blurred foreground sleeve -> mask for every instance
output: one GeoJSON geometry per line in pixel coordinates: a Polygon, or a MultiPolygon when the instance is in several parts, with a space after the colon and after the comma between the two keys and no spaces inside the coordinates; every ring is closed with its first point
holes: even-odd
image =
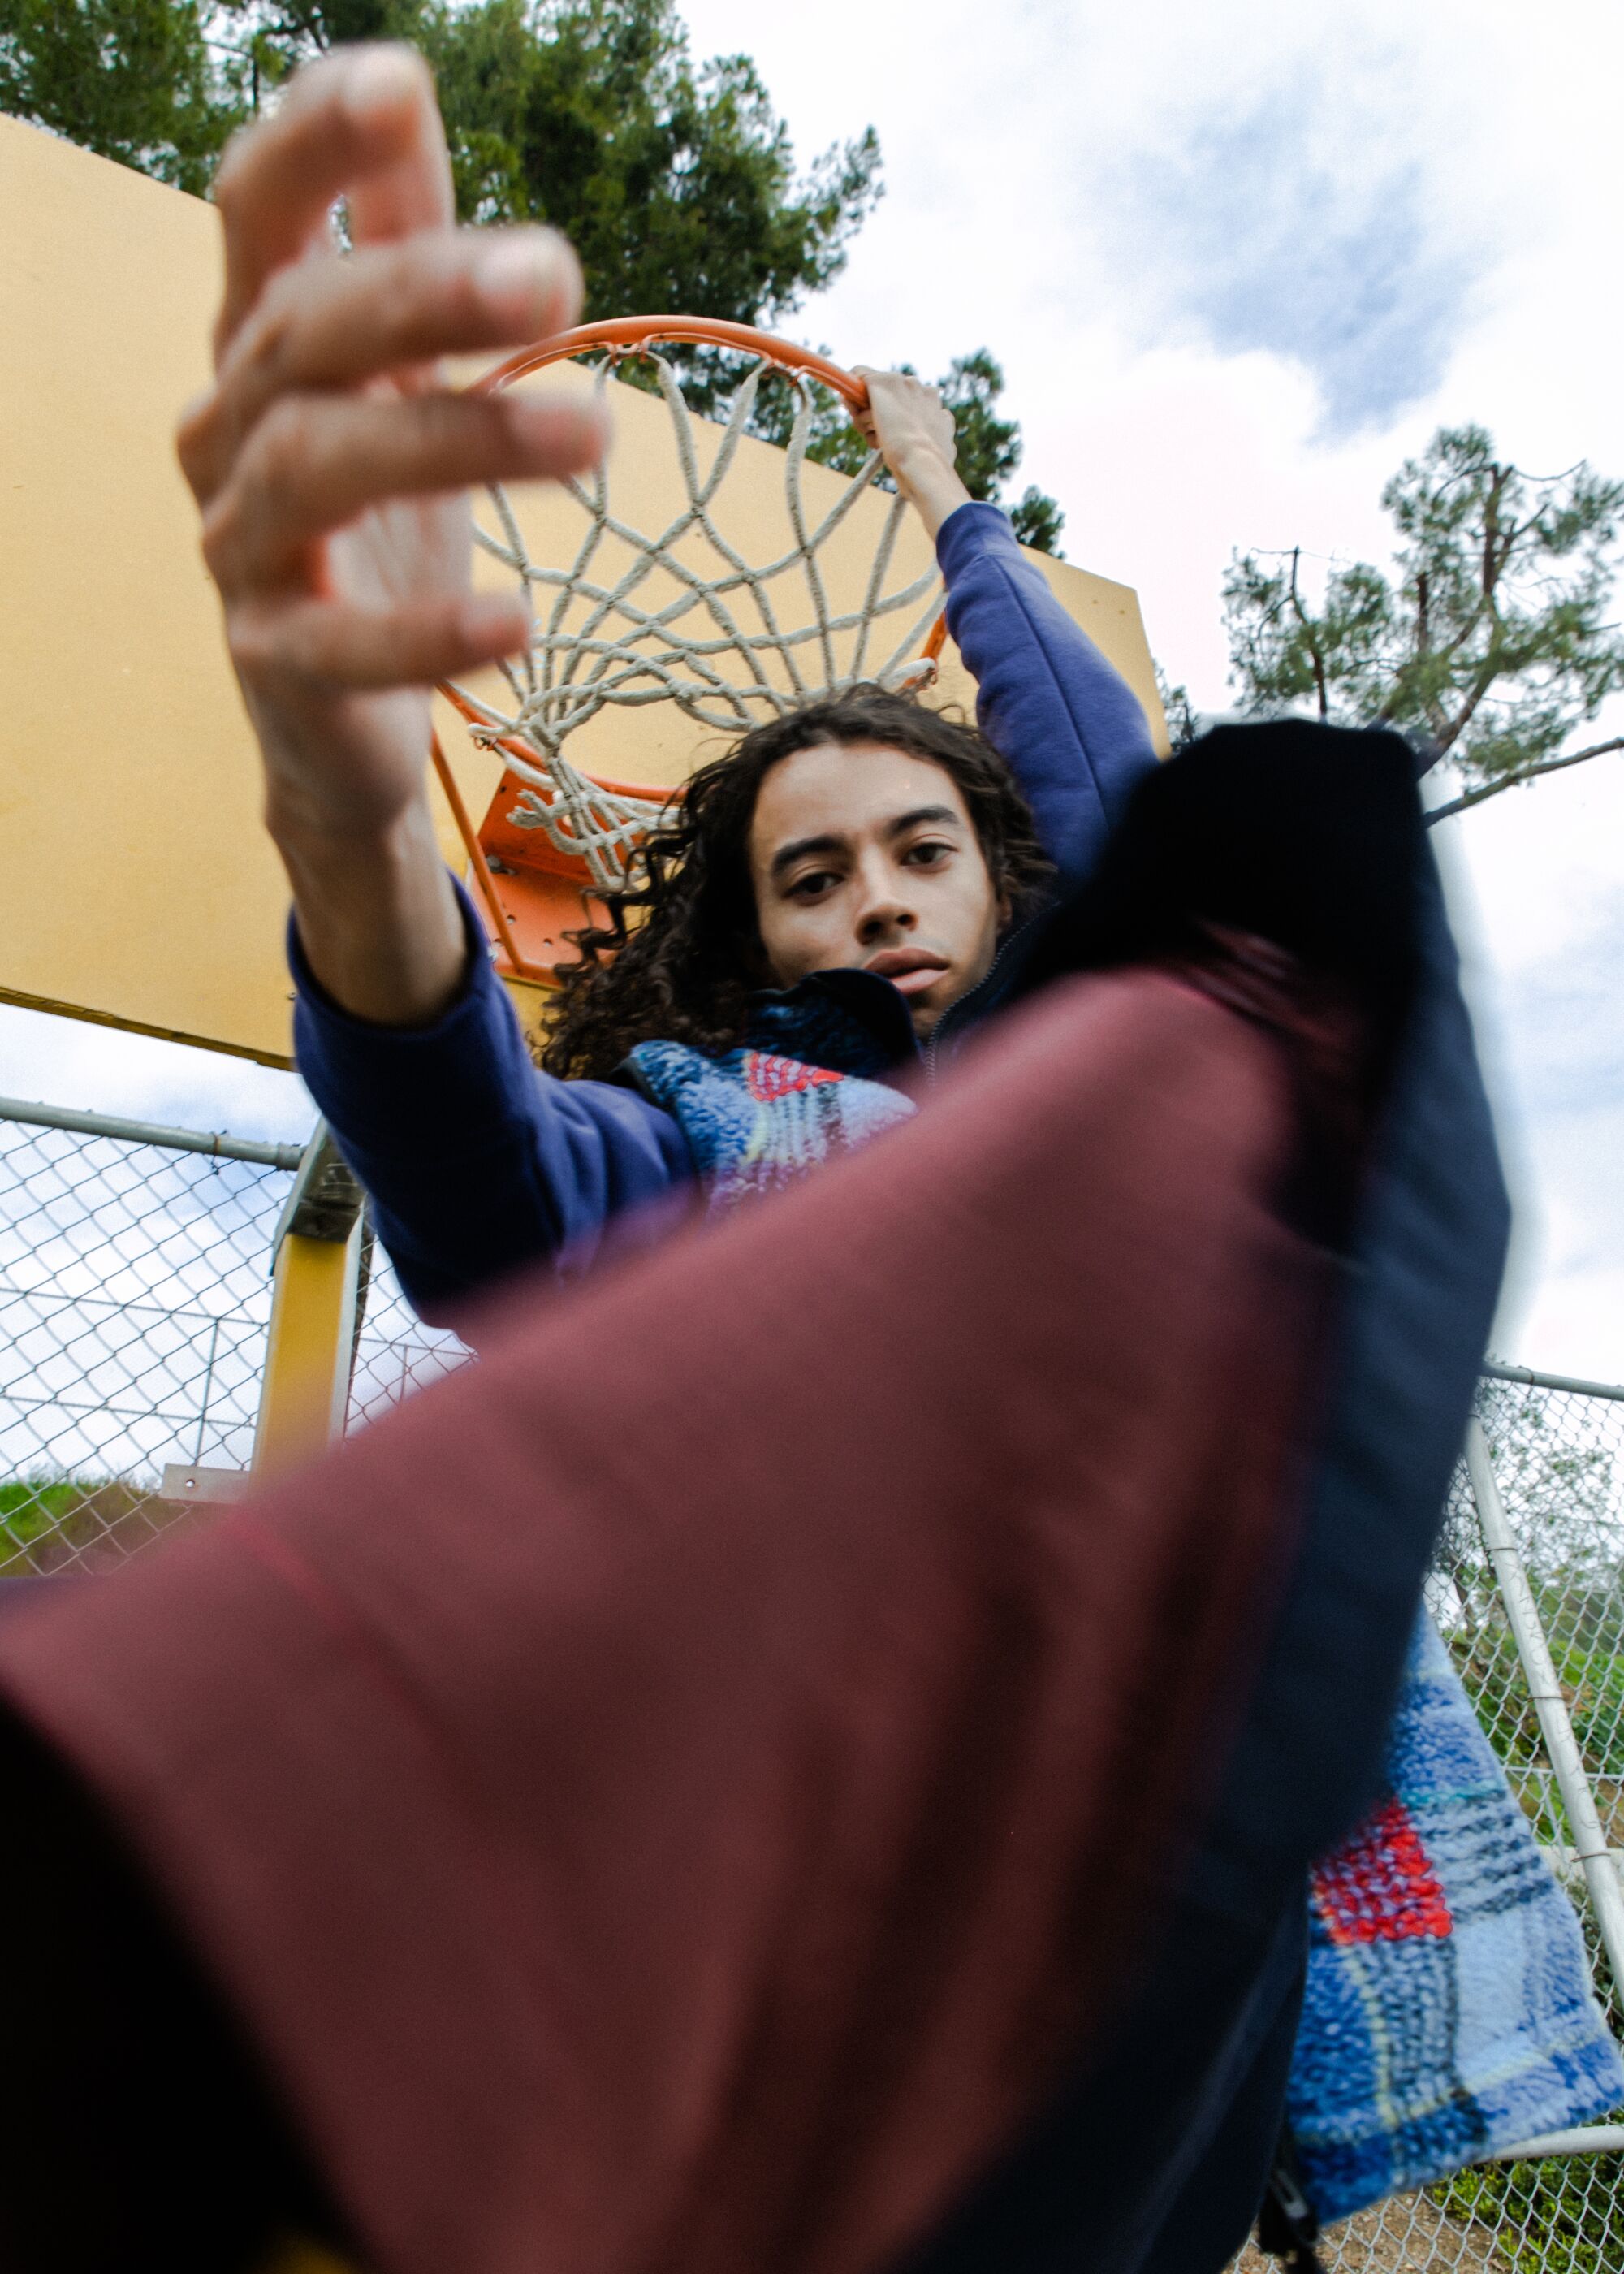
{"type": "MultiPolygon", "coordinates": [[[[1296,1082],[1282,1039],[1165,970],[1064,980],[1012,1018],[916,1121],[754,1214],[680,1237],[561,1301],[511,1295],[481,1359],[313,1468],[113,1578],[67,1588],[0,1626],[0,1692],[72,1775],[195,1966],[252,2076],[231,2122],[284,2131],[379,2274],[868,2274],[925,2232],[1119,2014],[1223,1770],[1296,1540],[1335,1273],[1280,1206],[1302,1140],[1296,1082]]],[[[0,2189],[27,2274],[88,2266],[71,2198],[31,2223],[27,2157],[0,2136],[0,2189]]],[[[123,2264],[170,2263],[159,2186],[132,2200],[123,2264]]],[[[41,2019],[11,1985],[0,2020],[18,2067],[41,2019]]],[[[86,2109],[76,2144],[90,2170],[115,2109],[86,2109]]]]}

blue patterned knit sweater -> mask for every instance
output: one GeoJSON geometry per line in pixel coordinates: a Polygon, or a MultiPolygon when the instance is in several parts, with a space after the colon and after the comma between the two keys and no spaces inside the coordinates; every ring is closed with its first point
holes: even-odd
{"type": "Polygon", "coordinates": [[[1312,1873],[1307,1990],[1289,2089],[1289,2113],[1308,2193],[1322,2219],[1341,2218],[1390,2194],[1412,2189],[1526,2139],[1581,2123],[1624,2103],[1624,2067],[1592,1995],[1578,1922],[1509,1788],[1436,1629],[1424,1613],[1417,1626],[1386,1758],[1387,1794],[1356,1834],[1312,1873]]]}
{"type": "MultiPolygon", "coordinates": [[[[1307,2192],[1322,2220],[1339,2219],[1391,2194],[1415,2188],[1518,2141],[1578,2124],[1624,2102],[1624,2068],[1593,1997],[1577,1922],[1509,1788],[1432,1621],[1420,1618],[1388,1746],[1386,1796],[1357,1834],[1313,1872],[1305,2000],[1290,2075],[1288,2106],[1307,2192]]],[[[814,1062],[828,1055],[853,1064],[853,1033],[836,1005],[825,1005],[785,1029],[771,1011],[749,1045],[714,1058],[677,1042],[640,1044],[629,1062],[642,1088],[677,1119],[714,1211],[778,1187],[913,1115],[913,1103],[885,1083],[814,1062]]]]}
{"type": "Polygon", "coordinates": [[[652,1041],[636,1046],[628,1060],[643,1088],[678,1120],[713,1210],[725,1209],[752,1195],[780,1188],[821,1163],[912,1117],[914,1104],[898,1091],[875,1081],[829,1070],[774,1051],[743,1046],[714,1059],[687,1044],[652,1041]]]}

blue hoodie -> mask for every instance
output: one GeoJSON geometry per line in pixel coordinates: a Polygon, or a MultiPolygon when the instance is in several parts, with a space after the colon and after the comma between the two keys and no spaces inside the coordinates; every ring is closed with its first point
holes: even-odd
{"type": "MultiPolygon", "coordinates": [[[[421,1029],[379,1027],[347,1016],[323,994],[290,928],[289,955],[297,990],[296,1043],[299,1070],[373,1204],[376,1225],[407,1294],[425,1317],[450,1324],[466,1299],[518,1268],[547,1258],[566,1259],[571,1273],[590,1265],[609,1222],[693,1187],[698,1168],[675,1118],[641,1092],[629,1071],[622,1081],[561,1081],[536,1068],[466,896],[462,898],[471,950],[462,992],[438,1020],[421,1029]]],[[[1056,599],[996,508],[972,502],[950,516],[937,537],[951,630],[978,686],[978,721],[1011,768],[1033,809],[1041,841],[1067,883],[1086,876],[1154,753],[1143,710],[1124,681],[1056,599]]],[[[813,1027],[834,1071],[896,1075],[917,1053],[906,1000],[887,979],[849,971],[760,999],[757,1017],[778,1038],[813,1027]]],[[[670,1219],[652,1210],[651,1234],[670,1219]]]]}

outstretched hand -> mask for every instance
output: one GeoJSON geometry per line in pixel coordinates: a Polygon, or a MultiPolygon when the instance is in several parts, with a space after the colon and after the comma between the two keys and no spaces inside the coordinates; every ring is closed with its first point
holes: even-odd
{"type": "Polygon", "coordinates": [[[202,512],[204,556],[222,594],[228,644],[265,760],[267,822],[289,868],[303,941],[317,975],[344,1008],[401,1024],[432,1017],[455,990],[466,960],[461,922],[433,836],[425,787],[432,684],[522,648],[529,629],[521,599],[473,594],[468,486],[492,480],[561,477],[597,463],[605,444],[604,413],[593,403],[516,393],[463,395],[446,385],[442,357],[519,346],[573,323],[582,301],[579,268],[567,243],[545,230],[468,230],[455,227],[448,155],[428,70],[410,49],[352,49],[300,72],[274,113],[231,146],[215,186],[225,236],[225,291],[214,335],[215,383],[185,414],[177,440],[182,465],[202,512]],[[342,258],[329,238],[329,211],[343,197],[354,252],[342,258]]]}
{"type": "Polygon", "coordinates": [[[883,373],[859,365],[853,373],[867,381],[868,398],[866,409],[853,414],[855,423],[881,454],[898,488],[920,513],[933,540],[942,523],[959,506],[970,501],[970,493],[957,473],[955,421],[937,389],[906,373],[883,373]]]}

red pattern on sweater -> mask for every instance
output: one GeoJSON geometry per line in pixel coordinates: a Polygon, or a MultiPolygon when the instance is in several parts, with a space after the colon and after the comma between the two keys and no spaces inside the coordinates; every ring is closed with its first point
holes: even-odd
{"type": "Polygon", "coordinates": [[[750,1095],[760,1103],[770,1103],[792,1093],[844,1080],[840,1073],[773,1053],[751,1051],[746,1054],[744,1073],[750,1095]]]}
{"type": "Polygon", "coordinates": [[[1447,1938],[1454,1925],[1445,1894],[1407,1809],[1395,1797],[1373,1812],[1355,1837],[1313,1871],[1313,1895],[1334,1943],[1342,1945],[1388,1942],[1424,1936],[1447,1938]]]}

